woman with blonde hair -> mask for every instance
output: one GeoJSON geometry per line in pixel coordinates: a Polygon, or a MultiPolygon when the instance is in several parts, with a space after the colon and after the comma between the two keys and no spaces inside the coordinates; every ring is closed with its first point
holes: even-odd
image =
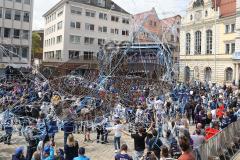
{"type": "Polygon", "coordinates": [[[73,160],[73,158],[78,156],[78,152],[79,146],[77,141],[75,141],[73,134],[70,134],[67,139],[67,142],[65,146],[64,145],[65,160],[73,160]]]}

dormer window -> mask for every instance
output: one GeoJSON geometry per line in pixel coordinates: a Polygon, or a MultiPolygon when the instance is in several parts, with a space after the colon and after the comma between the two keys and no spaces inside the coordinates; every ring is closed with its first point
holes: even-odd
{"type": "Polygon", "coordinates": [[[97,2],[98,6],[105,7],[106,1],[104,0],[97,0],[97,2]]]}

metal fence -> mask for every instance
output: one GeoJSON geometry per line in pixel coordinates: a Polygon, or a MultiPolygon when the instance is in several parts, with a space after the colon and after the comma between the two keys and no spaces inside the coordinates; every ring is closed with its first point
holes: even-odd
{"type": "Polygon", "coordinates": [[[231,158],[240,148],[240,118],[239,120],[231,124],[208,141],[199,148],[200,153],[201,157],[201,160],[208,160],[222,159],[226,160],[231,158]]]}

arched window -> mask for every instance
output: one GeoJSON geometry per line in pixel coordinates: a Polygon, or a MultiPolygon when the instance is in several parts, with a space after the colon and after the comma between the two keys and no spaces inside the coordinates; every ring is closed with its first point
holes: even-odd
{"type": "Polygon", "coordinates": [[[191,45],[191,35],[192,34],[188,33],[186,35],[186,55],[190,55],[191,45]]]}
{"type": "Polygon", "coordinates": [[[206,83],[207,82],[211,81],[212,71],[210,67],[207,67],[205,70],[205,74],[204,75],[206,83]]]}
{"type": "Polygon", "coordinates": [[[184,70],[184,78],[185,82],[189,82],[190,80],[190,69],[187,65],[184,70]]]}
{"type": "Polygon", "coordinates": [[[225,72],[225,78],[227,79],[224,79],[228,82],[231,82],[233,79],[233,69],[229,67],[228,67],[225,72]]]}
{"type": "Polygon", "coordinates": [[[201,32],[200,31],[196,31],[195,34],[195,54],[201,54],[201,32]]]}
{"type": "Polygon", "coordinates": [[[212,54],[212,41],[213,35],[212,34],[212,30],[207,30],[206,33],[206,46],[207,46],[206,50],[207,54],[212,54]]]}

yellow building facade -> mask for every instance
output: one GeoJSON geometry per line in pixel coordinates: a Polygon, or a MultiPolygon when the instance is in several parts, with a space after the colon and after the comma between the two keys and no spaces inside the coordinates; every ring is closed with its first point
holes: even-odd
{"type": "Polygon", "coordinates": [[[235,51],[235,47],[236,29],[235,25],[236,21],[236,15],[226,16],[228,17],[222,17],[220,8],[215,9],[213,6],[212,0],[195,0],[190,3],[188,7],[186,16],[182,20],[181,30],[180,35],[180,81],[184,82],[188,82],[194,80],[204,81],[223,84],[226,83],[231,83],[235,80],[236,76],[236,66],[234,65],[233,54],[235,51]]]}

